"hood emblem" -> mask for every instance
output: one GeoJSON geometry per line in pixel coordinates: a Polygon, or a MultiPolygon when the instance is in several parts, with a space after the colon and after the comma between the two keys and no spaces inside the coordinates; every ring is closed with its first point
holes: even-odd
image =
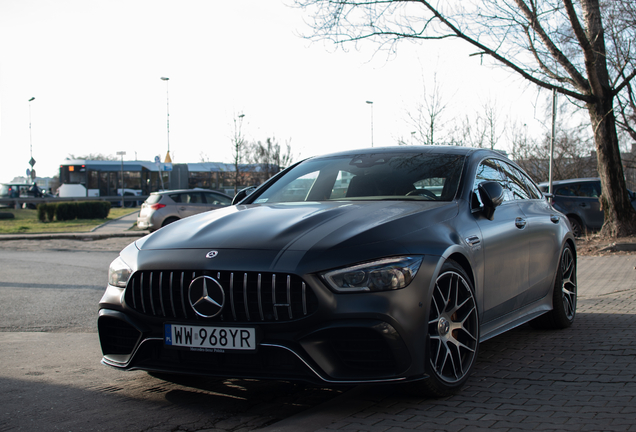
{"type": "Polygon", "coordinates": [[[225,294],[222,287],[217,280],[208,276],[201,276],[194,279],[190,284],[188,292],[189,303],[197,315],[206,318],[211,318],[220,314],[224,306],[225,300],[225,294]]]}
{"type": "Polygon", "coordinates": [[[205,257],[208,259],[210,259],[214,258],[218,255],[218,251],[213,250],[208,252],[205,257]]]}

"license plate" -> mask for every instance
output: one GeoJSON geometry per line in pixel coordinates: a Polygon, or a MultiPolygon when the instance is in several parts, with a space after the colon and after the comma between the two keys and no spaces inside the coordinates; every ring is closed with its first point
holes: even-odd
{"type": "Polygon", "coordinates": [[[175,324],[165,324],[164,342],[166,346],[188,348],[192,351],[199,351],[222,352],[226,350],[234,350],[251,351],[256,349],[256,332],[254,328],[221,327],[195,326],[175,324]]]}

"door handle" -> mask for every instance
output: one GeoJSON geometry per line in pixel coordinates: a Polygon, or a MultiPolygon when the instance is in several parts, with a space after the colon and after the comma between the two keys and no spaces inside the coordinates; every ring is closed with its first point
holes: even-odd
{"type": "Polygon", "coordinates": [[[481,243],[481,239],[478,236],[474,235],[465,239],[465,240],[469,245],[473,247],[478,245],[481,243]]]}
{"type": "Polygon", "coordinates": [[[517,217],[515,220],[515,224],[517,228],[522,229],[523,229],[526,227],[527,223],[528,222],[524,219],[520,217],[517,217]]]}
{"type": "Polygon", "coordinates": [[[580,203],[579,206],[584,208],[587,207],[587,203],[580,203]]]}

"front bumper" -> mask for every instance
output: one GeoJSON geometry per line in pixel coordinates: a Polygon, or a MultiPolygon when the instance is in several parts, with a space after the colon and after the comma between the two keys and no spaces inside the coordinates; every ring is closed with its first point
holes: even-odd
{"type": "MultiPolygon", "coordinates": [[[[288,308],[278,308],[281,313],[275,317],[268,315],[266,301],[259,305],[261,314],[241,315],[235,311],[210,319],[198,317],[177,300],[167,297],[153,298],[156,309],[151,311],[149,291],[142,299],[139,287],[135,293],[131,282],[126,289],[109,286],[100,303],[98,326],[104,364],[127,370],[137,369],[158,372],[181,373],[221,377],[294,380],[318,383],[342,384],[415,380],[425,378],[424,365],[426,333],[431,283],[439,258],[426,257],[414,281],[405,289],[376,293],[352,294],[334,294],[311,274],[300,278],[306,284],[309,298],[303,314],[301,305],[290,307],[289,316],[282,312],[288,308]],[[258,349],[254,351],[207,352],[166,346],[164,342],[164,323],[192,325],[244,327],[256,328],[258,349]],[[139,306],[145,300],[145,312],[139,306]]],[[[156,292],[166,292],[168,276],[146,276],[156,292]]],[[[230,277],[212,272],[225,287],[230,277]]],[[[181,278],[172,274],[171,280],[181,278]]]]}

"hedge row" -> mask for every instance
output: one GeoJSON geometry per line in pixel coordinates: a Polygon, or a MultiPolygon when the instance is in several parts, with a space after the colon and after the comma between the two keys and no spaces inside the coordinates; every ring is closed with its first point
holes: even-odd
{"type": "Polygon", "coordinates": [[[54,220],[61,221],[80,219],[105,219],[108,215],[111,207],[111,203],[106,201],[87,201],[85,202],[72,202],[50,203],[42,203],[37,206],[38,219],[44,223],[47,219],[50,223],[54,220]]]}

